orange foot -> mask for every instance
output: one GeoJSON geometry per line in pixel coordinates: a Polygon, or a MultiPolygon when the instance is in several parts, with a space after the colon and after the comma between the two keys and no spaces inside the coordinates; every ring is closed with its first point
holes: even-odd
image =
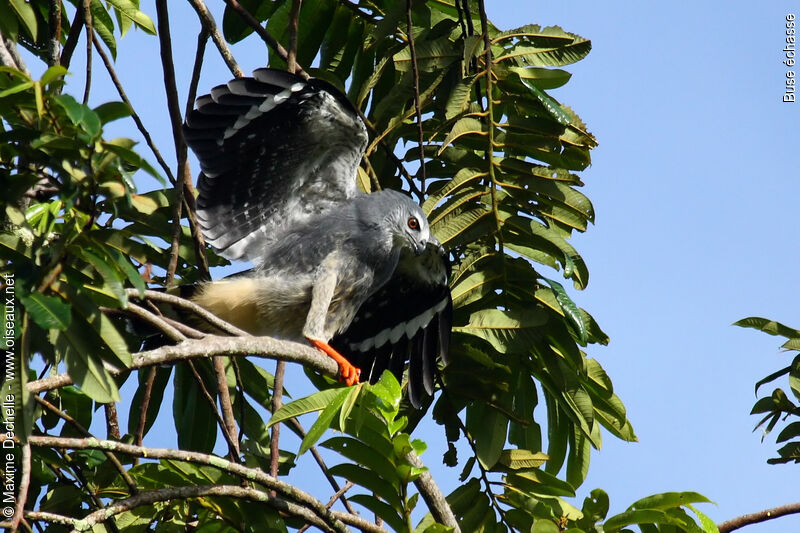
{"type": "Polygon", "coordinates": [[[361,370],[353,365],[333,348],[325,342],[308,338],[310,343],[336,361],[339,368],[339,380],[349,386],[353,385],[359,381],[360,374],[361,370]]]}

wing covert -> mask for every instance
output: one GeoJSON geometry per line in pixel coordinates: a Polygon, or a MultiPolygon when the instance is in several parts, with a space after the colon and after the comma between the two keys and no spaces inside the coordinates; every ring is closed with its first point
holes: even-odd
{"type": "Polygon", "coordinates": [[[207,240],[220,254],[232,260],[245,259],[258,263],[265,247],[278,238],[286,228],[314,214],[320,213],[357,194],[356,172],[367,143],[366,128],[351,103],[333,85],[318,79],[305,80],[288,72],[264,68],[256,70],[251,78],[240,78],[216,87],[196,100],[196,107],[186,118],[184,133],[188,144],[197,156],[202,170],[198,182],[198,219],[207,240]]]}

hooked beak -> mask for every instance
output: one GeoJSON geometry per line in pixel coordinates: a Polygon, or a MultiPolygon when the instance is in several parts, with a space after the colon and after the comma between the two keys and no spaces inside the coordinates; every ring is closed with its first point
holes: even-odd
{"type": "Polygon", "coordinates": [[[443,253],[443,248],[439,241],[432,234],[427,241],[423,242],[417,243],[415,247],[415,254],[418,256],[422,255],[428,248],[431,248],[443,253]]]}

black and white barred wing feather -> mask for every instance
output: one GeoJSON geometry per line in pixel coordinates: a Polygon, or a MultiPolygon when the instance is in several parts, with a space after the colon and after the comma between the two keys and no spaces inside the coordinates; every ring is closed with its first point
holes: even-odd
{"type": "Polygon", "coordinates": [[[374,383],[386,369],[401,377],[406,362],[408,362],[408,393],[411,404],[416,407],[420,406],[424,397],[432,395],[438,357],[447,364],[452,320],[452,301],[448,283],[450,268],[446,253],[439,244],[430,243],[423,255],[404,254],[390,280],[367,299],[346,331],[331,340],[331,345],[362,370],[361,379],[374,383]]]}
{"type": "Polygon", "coordinates": [[[198,181],[198,219],[208,243],[222,255],[233,260],[250,260],[258,265],[265,249],[288,229],[312,215],[328,210],[358,194],[356,182],[357,169],[367,143],[366,128],[352,105],[338,90],[322,80],[305,80],[285,72],[269,69],[257,69],[251,78],[239,78],[213,89],[210,94],[197,99],[196,108],[188,116],[183,130],[188,144],[198,157],[202,171],[198,181]]]}

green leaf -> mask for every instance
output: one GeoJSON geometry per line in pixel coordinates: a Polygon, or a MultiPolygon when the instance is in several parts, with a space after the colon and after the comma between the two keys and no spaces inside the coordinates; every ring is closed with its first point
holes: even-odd
{"type": "Polygon", "coordinates": [[[90,7],[92,18],[92,25],[94,29],[109,49],[113,58],[116,59],[116,40],[114,36],[114,25],[113,20],[100,0],[91,0],[90,7]]]}
{"type": "Polygon", "coordinates": [[[331,475],[345,478],[367,489],[387,502],[398,512],[402,512],[403,507],[401,499],[397,491],[393,486],[371,470],[352,464],[345,463],[331,466],[329,470],[331,475]]]}
{"type": "MultiPolygon", "coordinates": [[[[300,456],[318,441],[323,434],[330,426],[334,418],[338,413],[345,399],[351,391],[347,388],[334,389],[338,393],[332,398],[311,427],[302,441],[297,455],[300,456]]],[[[271,419],[270,425],[274,424],[271,419]]]]}
{"type": "Polygon", "coordinates": [[[528,469],[533,468],[537,468],[542,465],[548,460],[548,456],[542,452],[533,452],[528,450],[516,449],[506,449],[500,454],[498,463],[512,470],[528,469]]]}
{"type": "Polygon", "coordinates": [[[398,490],[400,486],[400,477],[394,464],[391,457],[381,453],[371,446],[351,437],[338,436],[327,440],[321,446],[332,450],[378,474],[381,478],[390,483],[398,490]]]}
{"type": "Polygon", "coordinates": [[[71,325],[66,331],[51,330],[51,341],[61,356],[66,365],[67,372],[82,391],[99,403],[119,402],[121,398],[114,380],[105,368],[94,346],[87,345],[87,341],[91,341],[91,336],[86,333],[90,326],[82,320],[78,320],[73,312],[71,325]]]}
{"type": "Polygon", "coordinates": [[[512,67],[507,70],[515,74],[520,78],[528,80],[539,88],[544,90],[557,88],[562,86],[568,82],[571,77],[569,72],[559,69],[555,69],[532,67],[512,67]]]}
{"type": "Polygon", "coordinates": [[[499,42],[512,37],[517,37],[519,42],[494,59],[498,62],[509,61],[519,65],[546,66],[562,66],[579,61],[585,57],[591,49],[591,42],[577,35],[566,32],[557,26],[548,27],[540,30],[537,25],[530,25],[519,29],[505,32],[494,41],[499,42]]]}
{"type": "Polygon", "coordinates": [[[468,325],[453,327],[453,331],[473,335],[488,341],[498,352],[503,353],[514,350],[525,350],[533,338],[534,332],[546,323],[547,315],[540,309],[531,307],[523,311],[492,309],[481,310],[471,314],[468,325]]]}
{"type": "Polygon", "coordinates": [[[308,413],[325,409],[327,406],[339,396],[347,392],[347,388],[334,388],[317,392],[284,405],[277,411],[272,416],[266,427],[270,427],[276,423],[308,413]]]}
{"type": "Polygon", "coordinates": [[[499,461],[506,439],[508,423],[508,419],[496,410],[482,403],[477,402],[467,408],[467,427],[474,441],[478,459],[485,469],[491,469],[499,461]]]}
{"type": "Polygon", "coordinates": [[[71,325],[71,306],[66,302],[57,297],[49,296],[36,292],[25,294],[20,292],[18,296],[26,310],[37,325],[44,329],[56,329],[64,331],[71,325]]]}
{"type": "Polygon", "coordinates": [[[800,338],[800,330],[794,329],[772,320],[759,317],[748,317],[735,322],[733,325],[745,328],[753,328],[775,336],[781,336],[792,339],[793,338],[800,338]]]}
{"type": "Polygon", "coordinates": [[[571,484],[565,481],[559,479],[554,475],[539,469],[530,469],[532,470],[521,471],[510,473],[505,476],[505,483],[508,488],[525,494],[536,496],[552,496],[575,497],[575,491],[571,484]]]}
{"type": "Polygon", "coordinates": [[[153,367],[146,369],[142,369],[137,372],[138,380],[138,386],[131,401],[128,419],[128,428],[127,432],[132,435],[136,435],[138,430],[145,395],[147,392],[147,383],[151,372],[155,373],[152,384],[149,391],[149,401],[147,408],[143,436],[149,431],[156,419],[162,405],[163,396],[171,375],[172,367],[153,367]]]}
{"type": "Polygon", "coordinates": [[[638,500],[631,505],[628,509],[659,509],[664,510],[678,507],[694,503],[714,503],[704,496],[696,492],[667,492],[652,495],[638,500]]]}
{"type": "Polygon", "coordinates": [[[533,526],[530,531],[530,533],[558,533],[561,531],[557,525],[553,521],[540,519],[536,520],[533,526]]]}
{"type": "Polygon", "coordinates": [[[553,119],[554,119],[560,124],[565,125],[569,125],[571,121],[571,118],[569,114],[561,108],[560,104],[553,98],[548,95],[528,79],[520,78],[520,81],[530,90],[533,95],[544,107],[553,119]]]}
{"type": "Polygon", "coordinates": [[[719,530],[715,522],[709,517],[700,511],[694,506],[690,504],[687,504],[686,507],[696,514],[699,520],[702,527],[702,531],[705,533],[719,533],[719,530]]]}
{"type": "Polygon", "coordinates": [[[110,290],[119,302],[121,307],[127,306],[127,296],[122,282],[123,280],[122,276],[111,262],[106,257],[102,257],[88,249],[80,247],[76,251],[78,255],[91,264],[94,268],[102,277],[106,287],[110,290]]]}
{"type": "Polygon", "coordinates": [[[38,40],[38,24],[35,12],[33,6],[28,2],[24,0],[9,0],[9,4],[12,10],[13,10],[31,38],[34,42],[38,40]]]}
{"type": "MultiPolygon", "coordinates": [[[[253,33],[253,29],[246,22],[241,15],[226,5],[223,16],[222,26],[224,38],[233,45],[253,33]]],[[[261,0],[240,0],[239,4],[258,21],[262,22],[271,17],[274,12],[284,4],[286,0],[276,0],[273,2],[264,2],[261,0]]]]}
{"type": "Polygon", "coordinates": [[[27,81],[11,87],[0,92],[0,99],[26,90],[34,86],[35,82],[31,81],[27,81]]]}
{"type": "Polygon", "coordinates": [[[48,68],[46,72],[42,75],[40,79],[40,83],[43,87],[48,85],[52,83],[59,78],[63,77],[68,72],[66,68],[60,65],[55,65],[48,68]]]}
{"type": "Polygon", "coordinates": [[[101,123],[104,125],[110,122],[118,119],[127,117],[131,115],[131,111],[128,105],[123,102],[106,102],[93,109],[100,119],[101,123]]]}
{"type": "MultiPolygon", "coordinates": [[[[138,1],[126,0],[108,0],[108,3],[114,7],[118,17],[118,20],[123,19],[128,19],[148,34],[156,35],[156,28],[151,18],[138,9],[138,1]]],[[[128,25],[123,25],[121,22],[120,27],[127,29],[128,25]]],[[[126,31],[122,31],[123,36],[126,31]]]]}
{"type": "MultiPolygon", "coordinates": [[[[217,421],[202,391],[201,386],[197,381],[189,367],[187,362],[176,365],[174,381],[173,416],[179,448],[196,451],[203,453],[209,453],[213,451],[217,436],[217,421]]],[[[208,361],[195,361],[193,364],[200,375],[206,390],[215,390],[215,380],[209,377],[208,361]]]]}
{"type": "Polygon", "coordinates": [[[451,144],[458,139],[466,135],[476,135],[483,136],[487,135],[484,124],[478,119],[471,117],[465,117],[458,120],[453,126],[439,148],[437,155],[441,155],[444,150],[451,144]]]}
{"type": "MultiPolygon", "coordinates": [[[[436,70],[443,69],[457,60],[461,59],[461,52],[455,44],[449,40],[448,35],[434,40],[424,40],[415,42],[415,53],[417,62],[417,66],[420,72],[430,72],[436,70]]],[[[396,69],[401,72],[412,71],[410,47],[406,46],[399,52],[395,54],[393,58],[396,69]]]]}
{"type": "Polygon", "coordinates": [[[565,316],[578,333],[578,337],[581,343],[585,345],[587,341],[588,332],[587,331],[587,326],[579,309],[566,292],[563,286],[559,283],[553,280],[543,278],[551,287],[556,294],[556,298],[565,316]]]}
{"type": "Polygon", "coordinates": [[[381,518],[395,531],[405,531],[405,523],[401,516],[389,505],[372,496],[364,494],[358,494],[349,496],[348,500],[363,506],[381,518]]]}
{"type": "MultiPolygon", "coordinates": [[[[74,309],[86,322],[90,326],[92,334],[99,346],[106,348],[114,354],[115,360],[107,362],[126,368],[132,365],[132,358],[125,340],[114,325],[108,316],[101,312],[96,303],[84,294],[68,286],[64,286],[58,290],[63,290],[67,300],[71,302],[74,309]]],[[[100,355],[104,355],[101,350],[100,355]]]]}

